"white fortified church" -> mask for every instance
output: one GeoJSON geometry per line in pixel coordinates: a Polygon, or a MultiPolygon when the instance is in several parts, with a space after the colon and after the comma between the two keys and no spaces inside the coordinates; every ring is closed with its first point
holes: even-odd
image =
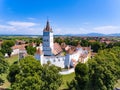
{"type": "Polygon", "coordinates": [[[41,46],[37,47],[37,51],[35,55],[35,57],[38,61],[39,59],[42,65],[47,63],[50,62],[50,63],[55,65],[56,66],[63,68],[66,68],[75,67],[75,66],[78,62],[82,62],[83,63],[87,62],[88,58],[90,58],[91,54],[90,56],[91,52],[91,48],[89,47],[85,47],[77,46],[77,47],[69,45],[65,45],[65,43],[64,43],[60,45],[58,43],[54,43],[54,37],[52,29],[50,26],[49,22],[48,20],[45,29],[44,27],[43,34],[43,43],[39,45],[41,46]]]}

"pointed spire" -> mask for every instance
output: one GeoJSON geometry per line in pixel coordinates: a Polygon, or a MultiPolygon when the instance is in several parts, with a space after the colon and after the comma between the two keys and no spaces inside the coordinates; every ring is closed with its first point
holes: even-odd
{"type": "Polygon", "coordinates": [[[47,19],[46,29],[49,30],[50,30],[50,25],[48,20],[47,19]]]}
{"type": "Polygon", "coordinates": [[[44,27],[44,31],[47,31],[52,32],[52,29],[50,27],[49,20],[47,20],[47,23],[45,29],[44,27]]]}

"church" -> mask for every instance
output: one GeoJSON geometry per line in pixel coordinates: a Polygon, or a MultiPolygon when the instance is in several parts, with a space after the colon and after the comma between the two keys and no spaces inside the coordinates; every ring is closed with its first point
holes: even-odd
{"type": "Polygon", "coordinates": [[[77,46],[77,47],[69,45],[65,45],[63,44],[61,45],[56,42],[54,42],[54,36],[52,28],[51,29],[50,24],[48,20],[47,21],[46,26],[43,30],[43,42],[39,47],[38,46],[35,54],[35,58],[38,60],[40,60],[41,65],[46,64],[49,62],[49,63],[62,68],[72,68],[76,66],[78,62],[84,63],[88,61],[88,60],[91,56],[91,47],[85,47],[77,46]],[[65,51],[65,55],[64,53],[65,51]]]}

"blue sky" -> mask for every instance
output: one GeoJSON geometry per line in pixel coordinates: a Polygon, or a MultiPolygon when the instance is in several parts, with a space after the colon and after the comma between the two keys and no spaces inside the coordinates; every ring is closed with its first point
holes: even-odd
{"type": "Polygon", "coordinates": [[[116,33],[120,33],[120,0],[0,0],[0,34],[42,34],[43,29],[45,26],[47,18],[49,19],[51,27],[52,27],[55,34],[74,34],[95,33],[102,33],[107,34],[116,33]]]}

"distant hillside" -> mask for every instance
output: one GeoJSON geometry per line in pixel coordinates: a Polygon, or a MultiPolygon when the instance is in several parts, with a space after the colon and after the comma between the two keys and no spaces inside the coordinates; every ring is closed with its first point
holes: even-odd
{"type": "Polygon", "coordinates": [[[109,36],[120,36],[120,33],[115,33],[117,34],[109,34],[109,36]]]}
{"type": "Polygon", "coordinates": [[[120,33],[111,34],[107,34],[97,33],[89,33],[87,34],[66,34],[66,36],[93,36],[91,37],[99,36],[97,37],[102,36],[120,36],[120,33]]]}
{"type": "MultiPolygon", "coordinates": [[[[120,36],[120,33],[107,34],[97,33],[90,33],[86,34],[70,34],[60,35],[58,34],[54,36],[85,36],[96,37],[99,36],[97,37],[108,36],[117,36],[115,37],[120,36]]],[[[17,35],[13,34],[15,35],[7,34],[0,34],[0,36],[29,36],[27,37],[36,36],[43,36],[41,35],[25,35],[23,34],[24,35],[15,34],[17,35]]]]}

